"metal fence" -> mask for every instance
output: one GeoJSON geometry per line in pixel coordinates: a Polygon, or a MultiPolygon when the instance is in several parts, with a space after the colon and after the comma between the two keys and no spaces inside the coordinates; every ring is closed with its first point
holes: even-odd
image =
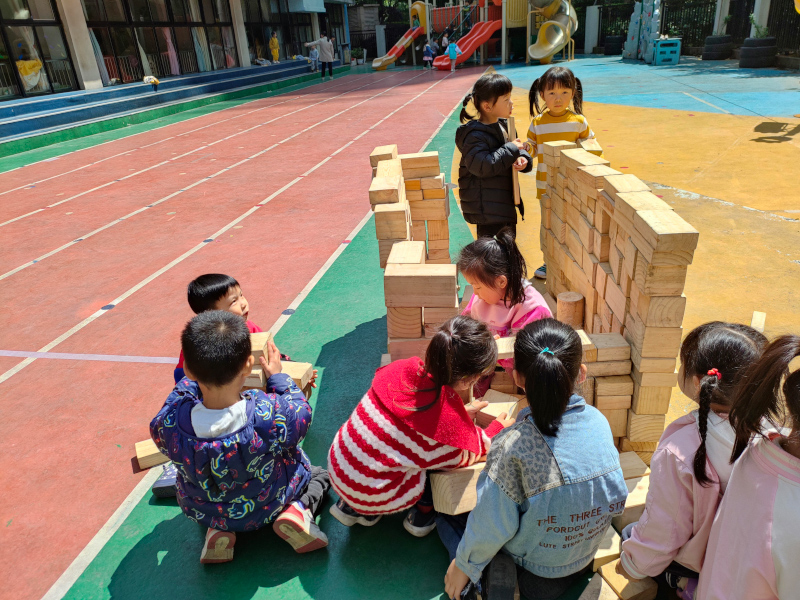
{"type": "MultiPolygon", "coordinates": [[[[600,29],[598,41],[598,45],[603,47],[607,36],[626,36],[634,8],[634,1],[629,2],[614,4],[607,4],[600,7],[600,29]]],[[[589,48],[587,52],[592,51],[589,48]]]]}
{"type": "Polygon", "coordinates": [[[793,0],[772,0],[770,7],[768,19],[768,26],[769,34],[776,37],[776,42],[780,51],[787,51],[795,54],[800,53],[800,14],[797,13],[794,7],[793,0]]]}
{"type": "MultiPolygon", "coordinates": [[[[742,43],[745,38],[749,37],[751,27],[749,16],[754,12],[755,0],[731,0],[728,14],[730,18],[724,32],[730,35],[735,43],[742,43]]],[[[774,3],[779,0],[773,0],[774,3]]]]}
{"type": "Polygon", "coordinates": [[[690,47],[704,46],[705,37],[712,35],[716,6],[715,0],[665,0],[662,4],[661,33],[681,37],[684,52],[690,47]]]}
{"type": "MultiPolygon", "coordinates": [[[[367,60],[371,60],[377,57],[377,45],[376,34],[374,31],[370,32],[356,32],[350,31],[350,40],[351,48],[363,48],[366,52],[367,60]]],[[[387,36],[386,44],[388,49],[397,41],[390,41],[387,36]]]]}

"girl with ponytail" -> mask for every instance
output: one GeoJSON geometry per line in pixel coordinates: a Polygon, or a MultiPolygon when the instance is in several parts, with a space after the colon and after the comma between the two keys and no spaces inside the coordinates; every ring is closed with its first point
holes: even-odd
{"type": "Polygon", "coordinates": [[[587,367],[581,363],[582,347],[579,335],[570,327],[551,318],[532,322],[517,334],[514,351],[514,379],[524,389],[528,406],[519,413],[515,424],[495,436],[478,487],[478,502],[469,517],[440,515],[437,520],[439,535],[450,553],[451,563],[444,581],[448,598],[476,598],[472,591],[459,595],[467,585],[474,586],[481,597],[497,600],[512,599],[517,582],[521,598],[557,598],[591,571],[593,560],[613,516],[622,513],[628,493],[607,419],[574,391],[586,379],[587,367]]]}
{"type": "Polygon", "coordinates": [[[732,469],[729,461],[736,437],[728,417],[734,395],[747,370],[760,358],[767,341],[763,334],[748,326],[715,321],[699,326],[687,335],[680,350],[681,365],[678,381],[681,391],[699,405],[699,409],[673,422],[667,427],[652,458],[649,493],[642,518],[623,532],[622,552],[618,570],[631,578],[662,577],[672,588],[681,587],[680,598],[692,598],[706,551],[710,529],[721,497],[726,492],[732,469]]]}
{"type": "Polygon", "coordinates": [[[783,335],[767,346],[760,359],[747,370],[732,403],[729,419],[735,433],[735,441],[730,460],[736,463],[725,494],[711,530],[697,596],[705,600],[785,600],[798,597],[800,589],[800,570],[797,565],[800,554],[800,370],[795,360],[800,356],[800,335],[783,335]],[[789,427],[788,435],[776,432],[765,434],[765,423],[789,427]]]}
{"type": "Polygon", "coordinates": [[[396,361],[378,370],[369,390],[336,435],[328,456],[331,482],[340,499],[331,509],[331,514],[346,526],[358,524],[371,527],[384,515],[410,509],[403,525],[414,536],[423,537],[435,527],[435,513],[426,472],[468,466],[485,456],[494,435],[512,423],[502,415],[484,430],[473,423],[476,413],[488,403],[480,402],[465,406],[470,389],[477,380],[494,370],[497,359],[497,346],[489,329],[483,324],[465,316],[457,316],[446,322],[430,341],[424,361],[417,357],[396,361]]]}
{"type": "MultiPolygon", "coordinates": [[[[505,75],[494,73],[481,76],[474,85],[473,89],[464,99],[460,117],[462,125],[456,131],[456,144],[461,154],[458,176],[459,193],[462,211],[467,222],[477,225],[477,236],[493,236],[506,225],[516,232],[517,214],[514,192],[513,171],[529,172],[532,168],[532,158],[523,148],[523,142],[518,138],[510,136],[507,119],[512,114],[513,104],[510,97],[514,86],[505,75]]],[[[524,206],[520,200],[519,211],[524,217],[524,206]]]]}
{"type": "MultiPolygon", "coordinates": [[[[515,242],[513,232],[508,228],[504,228],[493,237],[479,238],[461,250],[458,261],[458,269],[473,288],[473,296],[464,310],[463,314],[485,323],[496,337],[510,337],[530,322],[552,316],[545,300],[526,278],[527,272],[525,260],[515,242]]],[[[491,382],[491,376],[481,380],[475,389],[475,398],[483,397],[491,382]]],[[[499,363],[510,372],[514,364],[513,359],[504,359],[499,363]]]]}

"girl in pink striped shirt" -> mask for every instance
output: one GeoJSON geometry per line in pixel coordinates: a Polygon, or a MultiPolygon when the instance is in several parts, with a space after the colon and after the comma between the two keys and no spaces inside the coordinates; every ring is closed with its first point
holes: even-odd
{"type": "Polygon", "coordinates": [[[428,470],[442,470],[468,466],[482,459],[488,452],[491,437],[513,422],[502,415],[485,430],[473,424],[475,413],[488,404],[481,401],[465,407],[470,389],[477,380],[493,370],[497,360],[497,347],[491,332],[485,325],[467,317],[458,316],[446,322],[430,341],[424,362],[417,357],[396,361],[378,370],[371,387],[335,437],[328,456],[331,484],[341,499],[330,510],[331,514],[346,526],[358,524],[371,527],[383,515],[410,509],[403,526],[415,536],[422,537],[434,529],[435,525],[432,497],[426,475],[428,470]]]}
{"type": "MultiPolygon", "coordinates": [[[[526,262],[515,242],[511,228],[504,228],[494,237],[481,237],[461,250],[458,262],[459,271],[473,288],[473,295],[462,314],[469,316],[486,324],[496,338],[512,336],[530,322],[553,317],[543,297],[526,278],[527,274],[526,262]]],[[[493,373],[475,385],[475,398],[481,398],[489,388],[493,373]]],[[[504,359],[499,363],[510,374],[513,368],[513,359],[504,359]]]]}

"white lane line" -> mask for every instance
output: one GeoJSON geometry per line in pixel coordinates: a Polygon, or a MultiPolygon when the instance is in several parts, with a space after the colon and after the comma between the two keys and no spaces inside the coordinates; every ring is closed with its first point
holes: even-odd
{"type": "MultiPolygon", "coordinates": [[[[67,593],[114,534],[146,493],[161,473],[160,469],[152,468],[130,493],[123,503],[43,597],[42,600],[60,600],[67,593]]],[[[296,308],[335,261],[329,258],[312,280],[300,293],[290,306],[296,308]]],[[[347,239],[352,240],[369,220],[373,211],[369,211],[359,224],[352,231],[347,239]]],[[[283,315],[267,330],[277,333],[287,321],[290,315],[283,315]]],[[[460,100],[453,109],[437,128],[436,132],[440,131],[455,109],[460,107],[460,100]]],[[[347,244],[343,243],[335,251],[333,257],[338,257],[343,251],[347,244]]],[[[421,147],[422,152],[432,138],[421,147]]],[[[448,75],[440,81],[449,77],[448,75]]]]}
{"type": "Polygon", "coordinates": [[[730,112],[724,109],[702,99],[687,92],[683,91],[681,93],[698,101],[716,109],[726,114],[731,114],[730,112]]]}
{"type": "MultiPolygon", "coordinates": [[[[249,216],[283,192],[304,179],[302,175],[294,179],[207,238],[137,284],[77,324],[57,338],[38,350],[38,352],[48,352],[94,321],[152,281],[204,247],[207,243],[211,242],[249,216]]],[[[4,373],[0,377],[0,385],[35,361],[37,359],[28,357],[4,373]]],[[[380,120],[379,123],[384,121],[451,76],[448,75],[442,79],[437,81],[380,120]]],[[[363,133],[344,145],[348,146],[364,135],[363,133]]],[[[405,81],[412,81],[416,76],[405,81]]]]}
{"type": "Polygon", "coordinates": [[[175,363],[176,358],[172,357],[138,356],[132,355],[117,355],[93,354],[40,352],[6,350],[0,350],[0,357],[38,358],[43,359],[74,360],[83,360],[109,362],[143,363],[164,364],[170,364],[175,363]]]}
{"type": "Polygon", "coordinates": [[[137,171],[66,198],[42,208],[37,209],[0,223],[0,228],[7,225],[65,203],[85,195],[139,175],[146,172],[228,140],[298,113],[369,86],[375,81],[342,93],[274,118],[251,127],[229,135],[210,143],[203,145],[184,153],[137,171]]]}
{"type": "Polygon", "coordinates": [[[147,205],[139,208],[96,229],[80,236],[36,258],[0,275],[0,282],[9,277],[85,240],[120,223],[167,201],[195,187],[211,180],[268,152],[286,142],[365,103],[421,76],[417,75],[396,85],[355,104],[350,105],[345,109],[326,118],[282,140],[211,175],[205,176],[181,189],[147,205]]]}

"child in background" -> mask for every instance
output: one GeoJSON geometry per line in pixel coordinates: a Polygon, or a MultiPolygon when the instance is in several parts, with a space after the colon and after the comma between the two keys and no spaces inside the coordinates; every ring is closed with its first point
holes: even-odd
{"type": "MultiPolygon", "coordinates": [[[[516,244],[510,228],[504,228],[495,237],[482,237],[462,249],[458,261],[458,269],[473,288],[473,295],[462,314],[466,315],[485,323],[495,337],[507,337],[513,335],[529,323],[540,319],[553,317],[543,296],[526,279],[527,272],[525,260],[516,244]]],[[[490,385],[492,377],[488,376],[479,381],[474,390],[476,399],[484,396],[490,385]]],[[[499,364],[510,372],[513,368],[513,359],[502,359],[499,364]]]]}
{"type": "Polygon", "coordinates": [[[786,600],[797,598],[800,593],[800,570],[797,565],[800,554],[800,415],[800,370],[791,364],[800,354],[800,335],[784,335],[768,345],[760,359],[746,372],[732,405],[729,419],[737,437],[730,460],[735,463],[727,490],[713,524],[696,598],[704,600],[786,600]],[[780,425],[787,424],[792,428],[788,436],[776,434],[765,437],[763,423],[767,418],[780,425]]]}
{"type": "Polygon", "coordinates": [[[523,148],[523,143],[518,139],[509,140],[507,120],[513,108],[511,99],[512,83],[506,76],[495,73],[481,76],[475,83],[472,91],[464,99],[460,119],[462,124],[456,132],[456,144],[461,154],[458,176],[459,193],[462,211],[467,222],[477,225],[477,237],[493,236],[506,226],[511,227],[512,235],[516,234],[517,211],[515,207],[512,170],[527,172],[532,169],[532,158],[523,148]],[[466,108],[471,101],[478,112],[477,120],[466,112],[466,108]]]}
{"type": "MultiPolygon", "coordinates": [[[[551,67],[540,77],[533,82],[529,94],[529,110],[532,120],[527,136],[526,150],[533,156],[537,157],[536,183],[537,189],[537,198],[541,198],[546,188],[546,166],[543,161],[543,153],[542,144],[555,141],[566,141],[575,143],[579,140],[594,138],[594,134],[582,112],[583,90],[580,80],[567,67],[551,67]],[[545,110],[540,110],[539,103],[540,98],[545,104],[545,110]],[[573,109],[569,109],[572,102],[573,109]]],[[[546,265],[542,265],[533,275],[538,278],[546,279],[546,265]]]]}
{"type": "Polygon", "coordinates": [[[431,46],[430,41],[427,41],[423,51],[423,61],[425,66],[432,70],[433,68],[433,64],[434,52],[431,46]]]}
{"type": "Polygon", "coordinates": [[[151,436],[161,452],[168,456],[177,469],[178,504],[188,517],[208,528],[200,559],[203,564],[232,561],[237,532],[255,530],[268,524],[300,554],[327,546],[328,539],[314,522],[314,513],[319,509],[330,484],[326,470],[312,465],[299,445],[311,424],[312,410],[305,397],[289,376],[282,373],[280,355],[273,343],[268,346],[268,359],[260,358],[262,368],[269,376],[266,393],[260,390],[240,391],[253,366],[249,330],[242,318],[227,311],[203,311],[186,325],[181,338],[186,375],[174,389],[150,425],[151,436]]]}
{"type": "Polygon", "coordinates": [[[314,45],[309,52],[309,59],[311,62],[312,68],[312,72],[317,72],[318,68],[319,55],[319,51],[314,45]]]}
{"type": "Polygon", "coordinates": [[[696,328],[688,334],[681,347],[681,367],[678,378],[681,391],[699,404],[699,409],[671,423],[666,429],[652,458],[649,492],[641,519],[624,530],[621,558],[618,570],[629,578],[638,579],[648,576],[664,580],[684,599],[691,600],[697,585],[697,577],[702,567],[711,528],[720,499],[725,492],[731,473],[730,457],[736,435],[727,418],[733,395],[746,369],[759,359],[767,341],[763,334],[745,325],[711,321],[696,328]]]}
{"type": "Polygon", "coordinates": [[[279,64],[279,41],[277,37],[277,32],[273,30],[269,43],[269,47],[271,51],[272,60],[274,64],[279,64]]]}
{"type": "Polygon", "coordinates": [[[457,56],[463,54],[461,50],[455,41],[453,41],[448,43],[447,47],[447,51],[451,66],[451,72],[454,72],[456,68],[457,56]]]}
{"type": "Polygon", "coordinates": [[[488,403],[482,402],[465,407],[470,388],[478,379],[494,369],[498,350],[491,333],[485,325],[467,317],[457,316],[446,322],[430,341],[424,362],[417,357],[396,361],[378,370],[370,389],[336,435],[329,453],[329,469],[332,484],[340,499],[330,510],[331,514],[346,526],[357,524],[372,526],[384,515],[410,509],[404,521],[405,530],[418,537],[426,536],[436,526],[431,489],[425,473],[429,470],[455,469],[473,464],[486,454],[492,436],[511,423],[502,415],[485,430],[472,423],[476,413],[488,403]]]}
{"type": "Polygon", "coordinates": [[[608,422],[601,413],[573,391],[586,379],[587,368],[582,363],[582,344],[578,335],[572,328],[551,318],[530,323],[516,335],[514,380],[525,392],[528,406],[519,413],[515,424],[495,436],[478,484],[476,508],[468,515],[438,517],[439,534],[452,559],[445,580],[447,598],[458,598],[468,582],[474,585],[463,598],[487,597],[491,600],[513,600],[517,581],[521,598],[557,598],[592,569],[592,560],[613,517],[624,511],[627,489],[608,422]]]}

